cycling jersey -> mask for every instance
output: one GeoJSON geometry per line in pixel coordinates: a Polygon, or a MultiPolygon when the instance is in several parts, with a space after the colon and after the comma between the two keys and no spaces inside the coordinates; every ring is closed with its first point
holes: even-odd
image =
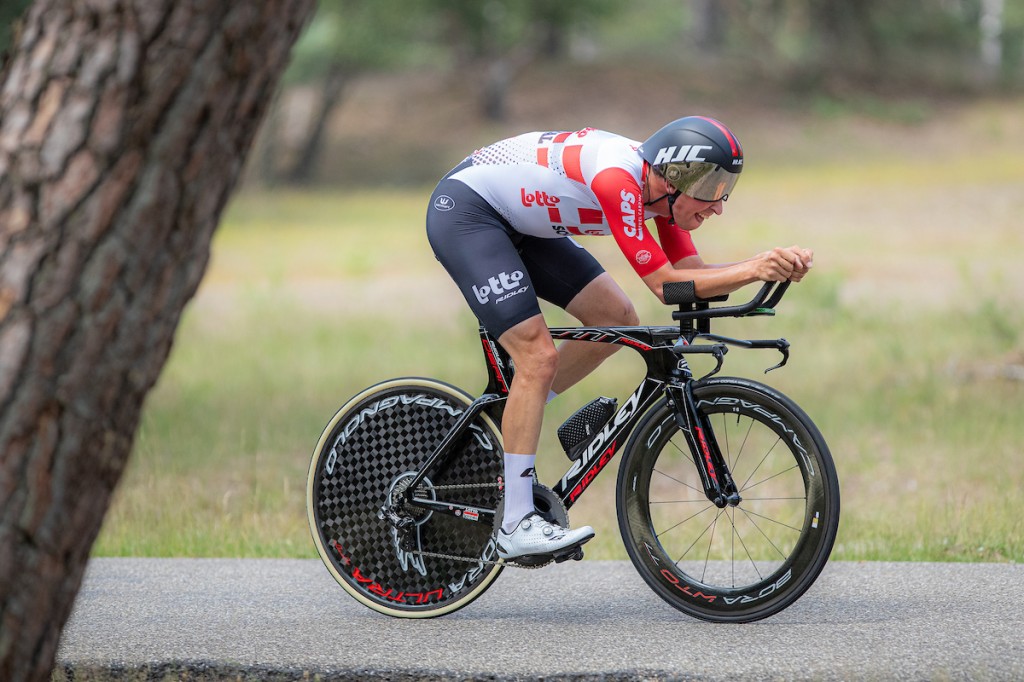
{"type": "Polygon", "coordinates": [[[453,175],[471,163],[467,160],[441,181],[432,195],[426,221],[428,240],[438,260],[449,273],[481,324],[497,337],[520,322],[541,313],[538,297],[564,309],[586,286],[605,271],[595,258],[570,238],[541,238],[516,232],[491,204],[464,183],[451,179],[453,175]]]}
{"type": "Polygon", "coordinates": [[[471,162],[449,176],[469,186],[494,208],[517,233],[544,238],[553,238],[571,235],[612,235],[637,274],[643,278],[664,265],[697,253],[689,234],[673,225],[667,217],[646,215],[642,199],[645,163],[637,152],[638,142],[608,132],[587,128],[573,132],[531,132],[500,141],[476,151],[467,160],[471,162]],[[645,228],[646,217],[654,217],[661,245],[645,228]]]}

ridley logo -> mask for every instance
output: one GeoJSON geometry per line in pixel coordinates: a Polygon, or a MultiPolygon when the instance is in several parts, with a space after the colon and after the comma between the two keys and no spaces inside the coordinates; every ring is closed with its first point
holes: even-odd
{"type": "MultiPolygon", "coordinates": [[[[573,477],[577,476],[600,460],[600,465],[594,473],[595,475],[615,454],[617,442],[612,439],[613,434],[634,415],[637,411],[644,386],[641,386],[623,405],[616,414],[594,438],[591,443],[560,481],[562,488],[566,488],[573,477]]],[[[576,497],[583,491],[577,486],[578,492],[574,491],[576,497]]],[[[585,484],[590,484],[588,479],[585,484]]]]}
{"type": "Polygon", "coordinates": [[[435,200],[433,206],[436,209],[440,211],[448,211],[453,209],[456,205],[454,199],[447,195],[439,195],[435,200]]]}
{"type": "Polygon", "coordinates": [[[701,145],[684,145],[680,147],[672,146],[660,149],[657,154],[653,164],[655,166],[666,163],[706,161],[706,158],[700,155],[702,150],[710,150],[715,148],[711,146],[701,145]]]}
{"type": "Polygon", "coordinates": [[[504,295],[496,300],[499,302],[524,291],[528,288],[519,286],[525,275],[522,271],[517,270],[510,273],[502,272],[496,276],[488,278],[488,284],[480,288],[472,284],[472,289],[478,301],[482,304],[489,303],[491,295],[504,295]]]}

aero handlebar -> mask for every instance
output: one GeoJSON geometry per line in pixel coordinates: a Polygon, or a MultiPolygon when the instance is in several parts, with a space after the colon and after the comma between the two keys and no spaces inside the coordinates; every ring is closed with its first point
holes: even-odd
{"type": "Polygon", "coordinates": [[[757,312],[767,312],[779,303],[791,282],[766,282],[752,300],[740,305],[711,308],[708,303],[727,300],[728,296],[722,296],[705,299],[696,295],[694,281],[664,283],[663,290],[665,303],[671,305],[680,305],[680,310],[672,312],[673,320],[702,319],[725,317],[738,317],[757,312]]]}

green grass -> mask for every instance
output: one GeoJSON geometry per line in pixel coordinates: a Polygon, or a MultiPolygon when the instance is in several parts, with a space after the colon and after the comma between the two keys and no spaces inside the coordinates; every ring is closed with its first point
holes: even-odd
{"type": "MultiPolygon", "coordinates": [[[[822,183],[805,167],[746,177],[726,212],[695,235],[707,261],[735,260],[777,244],[798,243],[816,248],[815,271],[787,297],[776,318],[722,321],[715,331],[754,338],[785,336],[794,346],[788,367],[764,376],[761,371],[777,361],[771,353],[732,351],[725,372],[762,379],[796,399],[820,426],[835,457],[842,487],[842,525],[833,558],[846,560],[1015,561],[1024,560],[1024,382],[1007,379],[1005,368],[1024,365],[1024,279],[1018,263],[1024,247],[1017,216],[1024,212],[1022,151],[992,134],[990,164],[945,175],[930,167],[922,180],[911,159],[876,173],[867,166],[821,166],[822,183]],[[900,175],[916,178],[899,187],[900,175]]],[[[242,194],[233,202],[215,239],[212,265],[199,293],[186,311],[169,364],[147,402],[134,453],[94,552],[101,556],[313,557],[304,511],[305,468],[323,425],[347,398],[371,383],[402,375],[430,375],[478,393],[484,377],[473,319],[429,251],[421,226],[428,190],[395,192],[242,194]]],[[[549,406],[538,469],[549,486],[567,467],[552,432],[574,410],[598,394],[627,397],[644,371],[637,356],[626,350],[549,406]]],[[[587,554],[598,559],[624,559],[613,504],[615,473],[612,466],[570,512],[574,523],[590,523],[599,531],[587,554]]],[[[666,324],[670,319],[618,256],[612,239],[585,242],[633,298],[645,323],[666,324]]],[[[549,311],[552,325],[571,322],[559,311],[549,311]]]]}

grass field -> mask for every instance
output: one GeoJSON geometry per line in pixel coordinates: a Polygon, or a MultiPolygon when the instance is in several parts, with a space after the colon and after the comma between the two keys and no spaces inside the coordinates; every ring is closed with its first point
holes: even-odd
{"type": "MultiPolygon", "coordinates": [[[[816,249],[815,271],[787,297],[776,318],[723,322],[716,331],[746,337],[786,336],[794,346],[789,366],[763,377],[775,358],[765,353],[732,351],[725,373],[761,378],[796,399],[820,425],[836,460],[842,487],[842,525],[833,558],[851,560],[1019,561],[1024,557],[1024,270],[1019,263],[1024,250],[1024,144],[1017,103],[988,105],[916,128],[883,127],[875,149],[843,140],[837,153],[816,157],[808,150],[854,123],[837,120],[816,123],[797,141],[805,164],[750,165],[726,211],[694,235],[707,261],[730,261],[776,245],[796,243],[816,249]],[[952,137],[975,161],[955,158],[952,137]]],[[[395,191],[243,193],[234,200],[216,237],[210,270],[183,321],[170,362],[148,401],[132,459],[94,552],[101,556],[315,557],[304,518],[304,485],[309,456],[324,424],[346,399],[370,383],[397,376],[428,374],[477,393],[484,377],[473,320],[427,247],[422,225],[428,189],[395,191]]],[[[539,463],[541,480],[549,484],[567,466],[552,432],[577,407],[599,394],[625,397],[643,373],[639,357],[624,351],[549,407],[539,463]]],[[[614,471],[607,471],[572,511],[573,522],[593,524],[599,533],[588,552],[589,558],[624,558],[613,509],[614,471]]],[[[611,240],[584,241],[630,294],[646,323],[669,323],[669,317],[627,267],[611,240]]],[[[560,311],[550,311],[550,323],[571,323],[560,311]]],[[[765,141],[764,157],[782,154],[765,141]]]]}

